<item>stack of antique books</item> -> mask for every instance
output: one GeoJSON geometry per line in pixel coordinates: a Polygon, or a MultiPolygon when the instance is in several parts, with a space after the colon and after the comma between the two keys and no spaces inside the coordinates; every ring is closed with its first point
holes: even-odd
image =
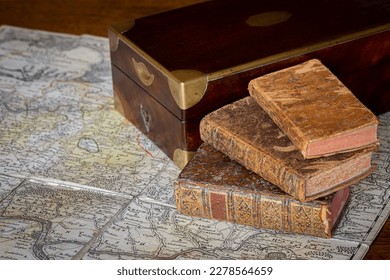
{"type": "Polygon", "coordinates": [[[229,221],[240,224],[286,232],[305,234],[329,238],[335,225],[347,203],[350,187],[367,176],[372,170],[372,154],[378,146],[377,131],[378,121],[375,115],[367,108],[318,59],[312,59],[301,64],[259,77],[249,83],[249,96],[221,108],[205,116],[200,125],[200,135],[204,142],[191,160],[182,171],[175,183],[176,204],[179,211],[186,215],[229,221]]]}

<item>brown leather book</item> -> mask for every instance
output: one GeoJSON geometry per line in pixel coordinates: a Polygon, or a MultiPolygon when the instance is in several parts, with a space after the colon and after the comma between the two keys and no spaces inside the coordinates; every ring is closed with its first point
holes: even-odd
{"type": "Polygon", "coordinates": [[[344,188],[331,195],[309,202],[300,202],[265,180],[255,174],[207,144],[202,144],[194,156],[183,170],[175,182],[176,205],[180,213],[187,215],[227,221],[239,224],[268,229],[276,230],[282,232],[312,235],[327,238],[331,237],[332,230],[341,214],[349,195],[349,187],[344,188]]]}
{"type": "Polygon", "coordinates": [[[371,166],[372,148],[345,153],[336,154],[332,156],[312,159],[305,159],[289,139],[278,127],[261,107],[256,103],[252,97],[247,97],[225,106],[209,114],[203,118],[200,124],[200,134],[202,139],[241,164],[277,186],[300,201],[309,201],[329,194],[360,180],[369,174],[372,168],[371,166]]]}
{"type": "Polygon", "coordinates": [[[305,158],[312,158],[331,155],[337,153],[351,151],[372,145],[378,144],[377,133],[378,120],[375,115],[357,99],[349,89],[327,68],[316,58],[303,63],[256,78],[249,83],[249,93],[289,138],[300,151],[305,158]]]}

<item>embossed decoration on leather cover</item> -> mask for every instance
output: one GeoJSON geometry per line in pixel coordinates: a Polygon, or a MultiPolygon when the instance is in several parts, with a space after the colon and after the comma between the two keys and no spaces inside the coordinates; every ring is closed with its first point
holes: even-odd
{"type": "Polygon", "coordinates": [[[377,134],[378,121],[375,115],[358,100],[348,88],[344,86],[336,76],[317,59],[313,59],[303,63],[254,79],[249,84],[249,93],[269,115],[279,127],[283,130],[305,158],[311,158],[330,155],[341,152],[351,151],[378,143],[377,134]]]}
{"type": "Polygon", "coordinates": [[[207,144],[202,144],[195,155],[183,170],[175,182],[175,190],[176,204],[180,213],[187,215],[229,221],[239,224],[285,232],[297,233],[329,238],[331,235],[332,229],[340,215],[349,195],[349,187],[344,188],[333,194],[310,202],[301,202],[282,191],[276,186],[265,180],[207,144]]]}
{"type": "Polygon", "coordinates": [[[331,156],[312,159],[305,159],[289,139],[278,127],[261,107],[249,96],[221,108],[205,116],[200,123],[200,131],[201,139],[267,180],[276,185],[300,201],[309,201],[329,194],[359,181],[368,175],[372,169],[371,164],[372,148],[345,153],[336,154],[331,156]]]}

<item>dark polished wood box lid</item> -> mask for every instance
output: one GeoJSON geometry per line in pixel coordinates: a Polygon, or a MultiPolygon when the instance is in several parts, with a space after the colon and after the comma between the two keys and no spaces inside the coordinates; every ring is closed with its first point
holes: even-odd
{"type": "Polygon", "coordinates": [[[178,118],[183,120],[196,118],[244,96],[247,83],[251,78],[295,64],[310,58],[318,58],[339,77],[354,72],[361,71],[389,59],[390,1],[379,0],[375,1],[351,0],[340,1],[334,0],[327,1],[247,0],[215,0],[133,20],[126,23],[113,26],[109,29],[110,46],[112,53],[112,63],[142,87],[178,118]],[[375,40],[365,39],[376,35],[375,40]]]}
{"type": "Polygon", "coordinates": [[[363,31],[388,23],[390,11],[388,5],[389,1],[382,1],[384,6],[378,5],[378,1],[263,1],[222,0],[224,1],[213,1],[136,20],[133,28],[122,34],[161,64],[170,72],[181,69],[193,69],[206,74],[210,74],[272,56],[303,48],[310,46],[314,48],[337,43],[344,39],[361,37],[373,31],[363,31]]]}
{"type": "Polygon", "coordinates": [[[366,1],[339,0],[299,1],[275,0],[214,0],[113,25],[109,29],[109,36],[116,108],[130,121],[151,139],[171,158],[181,166],[185,165],[200,145],[199,122],[207,114],[227,104],[247,96],[249,81],[260,76],[316,58],[332,71],[366,106],[376,113],[390,110],[389,84],[390,80],[390,4],[388,0],[366,1]]]}

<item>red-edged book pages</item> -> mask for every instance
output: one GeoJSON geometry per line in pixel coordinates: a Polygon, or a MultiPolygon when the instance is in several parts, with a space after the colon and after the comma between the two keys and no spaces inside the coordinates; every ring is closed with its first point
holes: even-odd
{"type": "Polygon", "coordinates": [[[253,79],[249,84],[249,93],[289,138],[300,151],[305,158],[312,158],[331,155],[337,153],[351,151],[378,144],[377,129],[378,121],[375,115],[357,99],[349,89],[327,68],[318,59],[313,59],[300,64],[253,79]]]}

